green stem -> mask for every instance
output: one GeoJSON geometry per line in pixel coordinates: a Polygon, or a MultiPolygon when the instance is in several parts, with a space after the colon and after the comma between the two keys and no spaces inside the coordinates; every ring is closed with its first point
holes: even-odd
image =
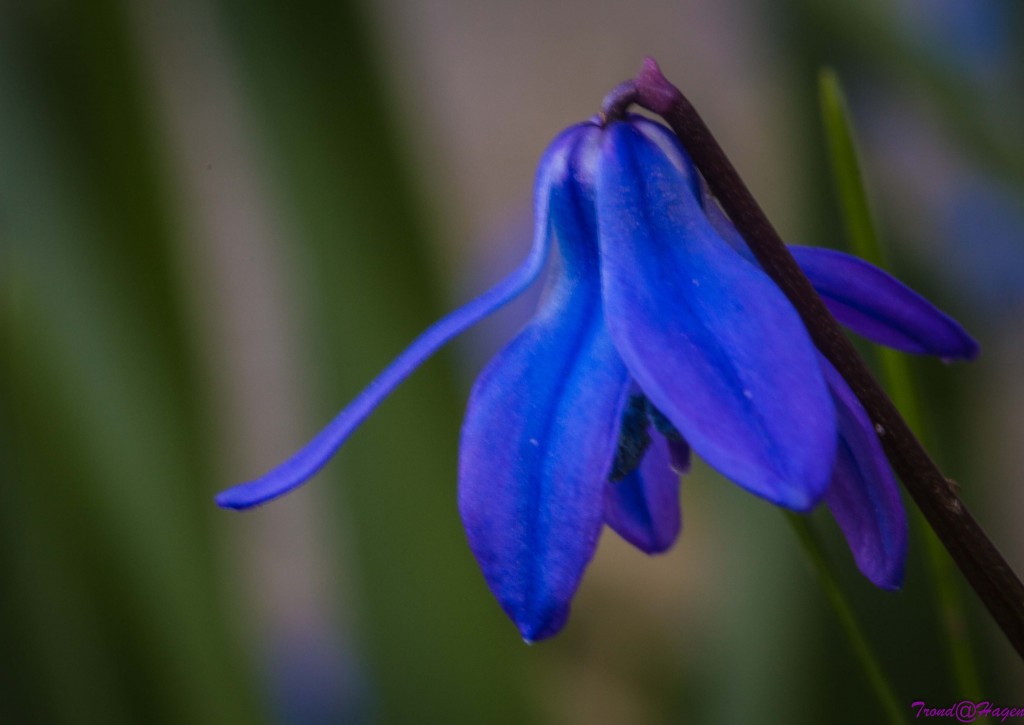
{"type": "Polygon", "coordinates": [[[851,606],[845,596],[829,565],[819,538],[806,518],[795,513],[784,512],[805,551],[826,596],[833,608],[845,632],[853,651],[890,723],[898,724],[907,723],[904,711],[872,650],[851,606]]]}
{"type": "MultiPolygon", "coordinates": [[[[822,117],[829,148],[832,168],[846,230],[852,251],[865,260],[882,267],[886,267],[885,250],[879,237],[862,177],[855,135],[840,83],[835,73],[826,67],[819,75],[819,83],[822,117]]],[[[962,599],[954,577],[953,567],[940,542],[918,513],[914,514],[917,531],[921,531],[927,560],[935,593],[939,618],[944,629],[950,668],[963,697],[980,698],[981,689],[974,656],[968,639],[962,599]]],[[[882,383],[909,426],[924,441],[919,401],[907,359],[896,351],[879,347],[874,353],[880,363],[882,383]]]]}

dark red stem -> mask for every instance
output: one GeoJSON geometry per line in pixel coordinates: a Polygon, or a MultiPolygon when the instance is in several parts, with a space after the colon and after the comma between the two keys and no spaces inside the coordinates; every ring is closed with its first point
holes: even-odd
{"type": "Polygon", "coordinates": [[[875,379],[808,280],[691,103],[663,76],[654,60],[647,59],[636,78],[621,85],[606,98],[602,111],[606,119],[620,118],[632,102],[661,115],[677,135],[713,193],[767,273],[785,293],[799,313],[818,348],[843,375],[874,423],[891,465],[932,528],[1019,655],[1024,659],[1024,585],[958,497],[956,484],[942,474],[875,379]]]}

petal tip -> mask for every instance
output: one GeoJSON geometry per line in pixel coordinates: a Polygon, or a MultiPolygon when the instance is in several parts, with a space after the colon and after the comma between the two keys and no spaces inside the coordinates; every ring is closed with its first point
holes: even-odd
{"type": "Polygon", "coordinates": [[[656,556],[666,554],[673,546],[675,542],[675,538],[669,539],[657,539],[650,541],[646,547],[641,547],[645,554],[652,556],[656,556]]]}
{"type": "Polygon", "coordinates": [[[789,503],[777,502],[780,507],[786,508],[798,514],[809,514],[813,511],[818,502],[811,499],[807,499],[789,503]]]}
{"type": "Polygon", "coordinates": [[[965,332],[963,332],[963,338],[961,346],[956,355],[943,357],[943,362],[966,361],[973,361],[980,355],[981,347],[978,341],[965,332]]]}
{"type": "Polygon", "coordinates": [[[250,484],[246,483],[225,490],[217,494],[214,499],[217,506],[224,509],[237,510],[246,510],[257,506],[263,502],[262,497],[258,496],[254,497],[248,490],[250,484]]]}
{"type": "Polygon", "coordinates": [[[563,629],[567,621],[569,613],[569,605],[564,605],[536,614],[531,612],[513,618],[522,638],[526,644],[531,645],[556,635],[563,629]]]}
{"type": "MultiPolygon", "coordinates": [[[[779,507],[801,514],[807,514],[813,511],[824,499],[831,481],[831,475],[822,479],[818,472],[806,473],[785,474],[775,473],[762,481],[757,489],[746,486],[743,482],[735,481],[743,487],[779,507]]],[[[831,460],[835,461],[833,453],[831,460]]]]}
{"type": "Polygon", "coordinates": [[[653,532],[646,530],[639,530],[635,527],[618,525],[612,527],[624,541],[638,549],[646,555],[655,556],[667,553],[674,545],[678,538],[679,526],[668,532],[653,532]]]}
{"type": "Polygon", "coordinates": [[[877,587],[886,591],[899,591],[903,586],[908,545],[908,532],[905,517],[900,519],[890,531],[890,543],[881,557],[877,559],[873,565],[868,562],[857,561],[858,567],[868,580],[877,587]]]}
{"type": "Polygon", "coordinates": [[[899,591],[902,589],[904,577],[904,564],[903,557],[899,557],[890,567],[876,572],[863,571],[866,578],[877,587],[883,590],[893,592],[899,591]]]}

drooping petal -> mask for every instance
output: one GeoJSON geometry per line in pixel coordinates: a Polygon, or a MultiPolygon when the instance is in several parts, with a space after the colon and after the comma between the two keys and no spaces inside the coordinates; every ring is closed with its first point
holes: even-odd
{"type": "Polygon", "coordinates": [[[594,240],[572,239],[573,235],[592,235],[583,221],[566,220],[557,229],[561,246],[575,245],[575,257],[549,290],[535,319],[488,365],[475,384],[464,421],[460,451],[459,508],[472,549],[495,596],[528,642],[554,635],[563,625],[584,569],[592,557],[602,526],[604,486],[615,456],[620,419],[629,393],[629,376],[610,339],[603,320],[594,240]]]}
{"type": "Polygon", "coordinates": [[[673,463],[668,440],[658,432],[651,431],[651,441],[639,466],[619,481],[610,481],[605,484],[604,521],[625,540],[648,554],[661,553],[671,548],[678,536],[681,526],[681,517],[679,497],[680,481],[679,473],[673,470],[673,463]]]}
{"type": "Polygon", "coordinates": [[[692,183],[639,128],[616,122],[605,131],[597,187],[597,206],[604,304],[610,333],[628,368],[650,400],[661,410],[698,454],[721,473],[751,491],[787,508],[806,511],[820,499],[829,481],[835,456],[836,428],[834,408],[817,362],[817,354],[797,313],[768,276],[738,255],[711,227],[692,189],[692,183]]]}
{"type": "Polygon", "coordinates": [[[907,522],[898,487],[871,422],[863,408],[843,378],[822,355],[821,363],[835,402],[839,427],[839,442],[835,469],[825,500],[846,538],[858,567],[868,579],[881,588],[896,589],[901,585],[907,548],[907,522]]]}
{"type": "Polygon", "coordinates": [[[793,245],[788,248],[838,321],[859,334],[881,344],[911,353],[935,355],[947,359],[973,359],[979,352],[978,343],[954,320],[917,293],[886,272],[860,259],[838,251],[793,245]]]}
{"type": "Polygon", "coordinates": [[[305,446],[284,462],[259,478],[226,490],[216,496],[216,503],[224,508],[244,509],[259,505],[293,490],[319,471],[350,435],[388,394],[432,354],[453,338],[515,298],[536,280],[548,256],[552,234],[549,208],[552,191],[569,182],[568,157],[584,125],[579,125],[566,130],[553,141],[541,160],[535,183],[535,221],[533,242],[530,254],[520,267],[493,288],[431,326],[381,372],[363,391],[305,446]]]}
{"type": "Polygon", "coordinates": [[[464,423],[460,455],[459,506],[469,541],[493,593],[529,642],[553,635],[564,625],[578,583],[595,550],[602,523],[603,489],[615,450],[618,421],[628,385],[627,373],[604,329],[596,299],[567,304],[555,316],[535,321],[489,365],[475,386],[464,423]]]}

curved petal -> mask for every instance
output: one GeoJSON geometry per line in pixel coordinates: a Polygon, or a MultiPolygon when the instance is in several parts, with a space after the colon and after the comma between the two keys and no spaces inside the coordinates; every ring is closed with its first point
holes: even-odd
{"type": "Polygon", "coordinates": [[[830,479],[835,454],[836,426],[834,409],[817,362],[817,353],[800,319],[784,295],[761,270],[745,261],[714,232],[685,177],[652,142],[627,124],[617,122],[605,131],[597,188],[597,207],[603,296],[610,333],[629,370],[653,404],[660,409],[699,455],[723,474],[754,493],[789,509],[807,510],[818,502],[830,479]]]}
{"type": "Polygon", "coordinates": [[[973,359],[979,352],[979,345],[962,326],[923,297],[883,270],[856,257],[833,250],[793,245],[788,248],[838,321],[860,335],[884,345],[911,353],[934,355],[947,359],[973,359]]]}
{"type": "Polygon", "coordinates": [[[602,316],[596,256],[593,239],[571,240],[571,235],[590,232],[581,221],[557,229],[561,245],[575,245],[575,263],[555,280],[534,320],[488,365],[475,384],[464,421],[460,451],[459,508],[471,547],[494,594],[528,642],[551,636],[563,626],[584,569],[594,553],[602,525],[604,486],[615,455],[621,417],[629,393],[629,377],[608,335],[602,316]]]}
{"type": "Polygon", "coordinates": [[[883,589],[898,589],[902,582],[908,535],[906,518],[897,484],[871,422],[863,408],[843,378],[822,355],[821,363],[835,402],[839,427],[839,442],[835,469],[825,500],[846,538],[858,567],[869,580],[883,589]]]}
{"type": "Polygon", "coordinates": [[[566,130],[552,142],[541,161],[535,184],[535,227],[531,252],[521,266],[493,288],[431,326],[382,371],[363,391],[305,446],[284,462],[259,478],[223,491],[214,499],[223,508],[244,509],[259,505],[293,490],[318,472],[351,434],[387,395],[391,393],[407,376],[443,345],[519,295],[537,278],[548,256],[552,234],[549,209],[552,192],[571,180],[568,157],[585,125],[578,125],[566,130]]]}
{"type": "Polygon", "coordinates": [[[681,517],[679,497],[680,474],[673,470],[673,456],[667,439],[659,433],[652,431],[651,440],[640,465],[620,481],[610,481],[605,483],[604,521],[625,540],[648,554],[664,553],[673,545],[681,529],[681,517]]]}

